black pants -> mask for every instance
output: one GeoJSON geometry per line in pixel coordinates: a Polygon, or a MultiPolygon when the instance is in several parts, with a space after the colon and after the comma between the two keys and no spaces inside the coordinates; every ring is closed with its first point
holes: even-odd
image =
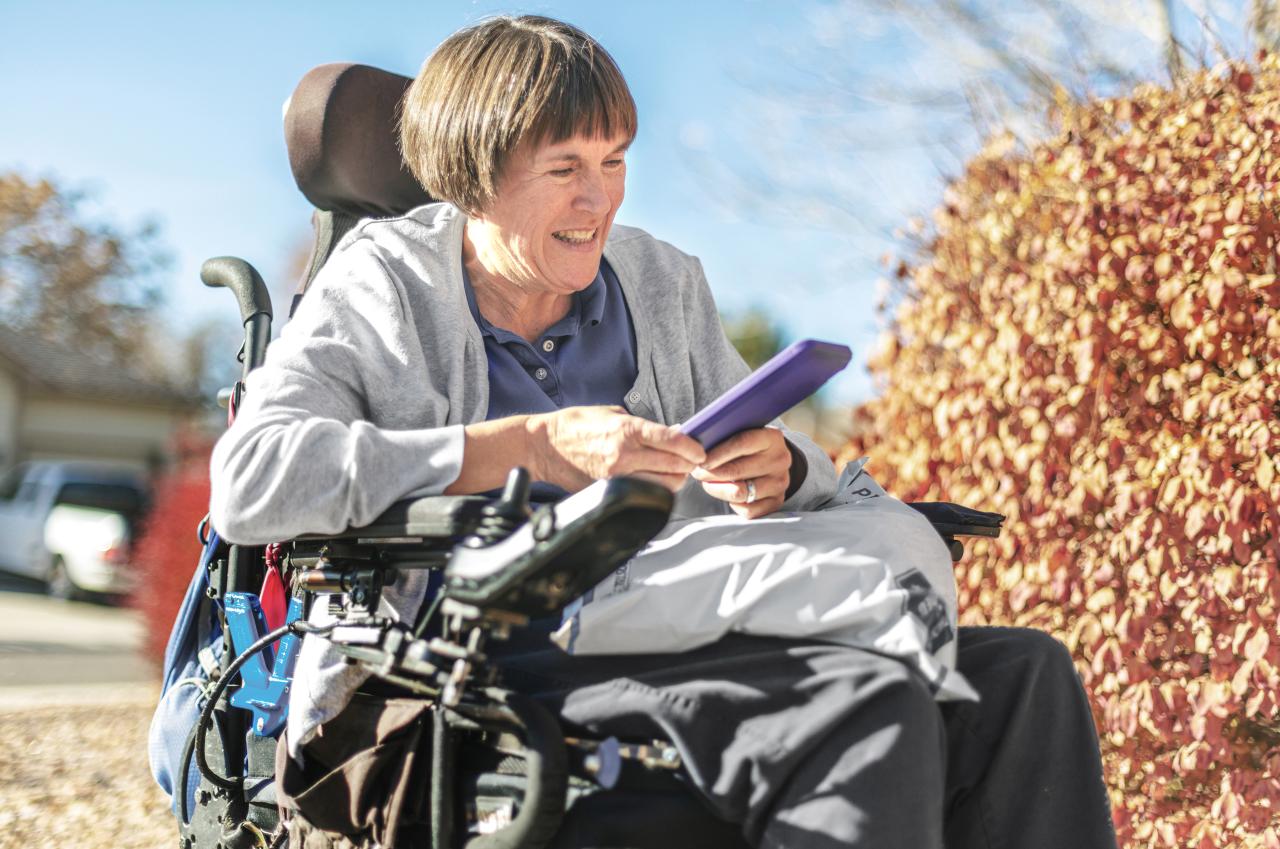
{"type": "Polygon", "coordinates": [[[507,649],[502,660],[510,683],[543,696],[571,726],[628,739],[665,738],[677,744],[693,782],[720,818],[741,823],[749,843],[771,849],[829,849],[859,847],[1038,849],[1116,847],[1091,711],[1069,655],[1061,644],[1042,633],[1025,629],[961,628],[958,666],[982,696],[981,703],[935,703],[922,678],[904,663],[869,652],[838,646],[739,636],[681,655],[567,657],[556,650],[507,649]]]}

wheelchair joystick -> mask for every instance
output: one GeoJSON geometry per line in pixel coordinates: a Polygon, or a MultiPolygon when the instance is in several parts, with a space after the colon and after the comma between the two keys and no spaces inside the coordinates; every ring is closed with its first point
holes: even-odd
{"type": "Polygon", "coordinates": [[[529,502],[531,476],[526,468],[517,466],[510,471],[500,498],[482,509],[480,521],[474,532],[463,541],[462,545],[467,548],[483,548],[500,542],[508,537],[522,524],[528,520],[531,512],[529,502]]]}

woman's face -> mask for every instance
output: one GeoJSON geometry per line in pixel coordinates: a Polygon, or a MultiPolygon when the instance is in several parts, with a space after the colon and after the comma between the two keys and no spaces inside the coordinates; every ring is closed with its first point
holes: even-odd
{"type": "Polygon", "coordinates": [[[623,199],[626,168],[624,155],[630,140],[623,138],[590,138],[576,136],[565,141],[519,147],[510,158],[499,181],[495,201],[472,221],[482,226],[472,240],[479,262],[490,272],[523,289],[558,294],[569,294],[587,288],[598,272],[604,245],[616,212],[623,199]]]}

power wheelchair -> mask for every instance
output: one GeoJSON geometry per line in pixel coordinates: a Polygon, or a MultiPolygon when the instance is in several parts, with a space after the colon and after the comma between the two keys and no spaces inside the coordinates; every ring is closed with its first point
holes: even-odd
{"type": "MultiPolygon", "coordinates": [[[[553,616],[639,550],[667,521],[673,497],[663,488],[635,479],[604,480],[554,505],[530,505],[528,473],[516,468],[500,498],[438,496],[401,500],[369,526],[326,537],[303,537],[265,548],[228,544],[203,525],[205,598],[222,636],[199,718],[188,739],[175,801],[182,849],[275,847],[289,837],[279,814],[279,787],[277,741],[287,713],[291,673],[301,635],[316,632],[371,675],[370,699],[402,708],[391,752],[370,792],[392,794],[392,802],[375,801],[366,832],[383,845],[449,848],[745,846],[737,827],[711,816],[683,782],[679,751],[663,740],[583,739],[566,735],[547,708],[505,685],[485,650],[533,621],[553,616]],[[401,572],[433,569],[437,590],[413,623],[394,623],[378,614],[380,596],[401,572]],[[276,570],[288,577],[289,597],[285,624],[273,628],[255,591],[276,570]],[[308,624],[308,608],[326,602],[335,619],[324,627],[308,624]]],[[[290,162],[299,188],[314,206],[315,247],[293,307],[343,235],[362,217],[397,215],[430,200],[404,168],[394,142],[396,114],[409,79],[363,65],[322,65],[305,76],[286,107],[285,126],[290,162]]],[[[244,325],[243,375],[261,364],[270,336],[272,309],[263,280],[245,261],[221,256],[204,264],[202,280],[235,293],[244,325]]],[[[997,536],[1002,516],[941,503],[913,505],[929,518],[957,561],[964,552],[959,536],[997,536]]],[[[243,394],[243,380],[222,394],[232,416],[243,394]]]]}

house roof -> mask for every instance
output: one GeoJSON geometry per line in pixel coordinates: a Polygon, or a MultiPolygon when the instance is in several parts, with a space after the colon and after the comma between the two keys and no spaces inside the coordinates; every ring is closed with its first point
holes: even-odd
{"type": "Polygon", "coordinates": [[[29,389],[79,398],[178,406],[186,406],[201,401],[191,391],[142,375],[139,369],[127,363],[113,362],[104,356],[67,347],[30,332],[0,326],[0,367],[8,366],[21,383],[29,389]]]}

